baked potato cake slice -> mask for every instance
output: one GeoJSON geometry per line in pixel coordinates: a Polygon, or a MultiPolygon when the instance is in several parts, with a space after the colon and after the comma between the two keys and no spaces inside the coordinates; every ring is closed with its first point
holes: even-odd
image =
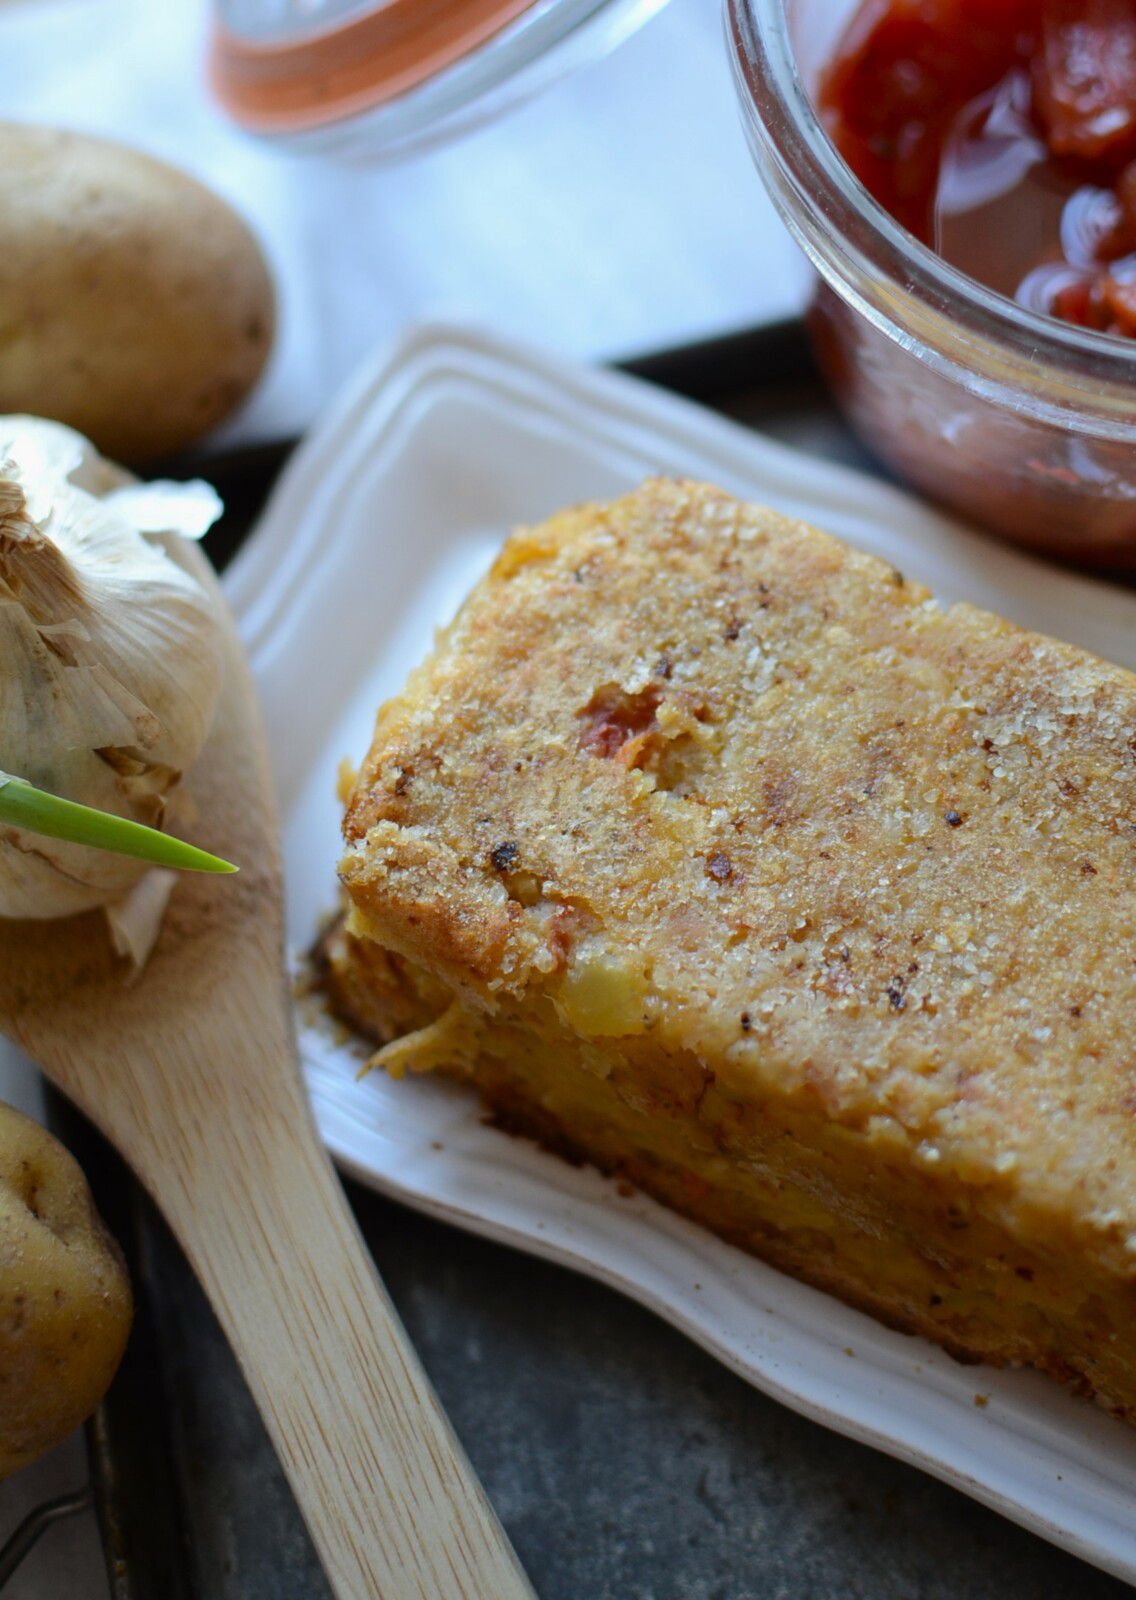
{"type": "Polygon", "coordinates": [[[384,707],[347,805],[341,874],[350,911],[332,963],[342,993],[367,993],[367,969],[381,974],[365,1019],[390,1070],[435,1070],[472,1083],[501,1118],[626,1176],[739,1245],[885,1319],[975,1358],[1033,1364],[1094,1392],[1112,1409],[1136,1417],[1136,676],[967,606],[940,607],[917,582],[809,527],[699,484],[658,480],[611,504],[582,506],[515,534],[401,695],[384,707]]]}

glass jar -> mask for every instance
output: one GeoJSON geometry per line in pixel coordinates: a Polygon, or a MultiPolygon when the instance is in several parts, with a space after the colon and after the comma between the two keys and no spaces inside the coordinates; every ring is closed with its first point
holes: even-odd
{"type": "Polygon", "coordinates": [[[811,93],[857,0],[726,0],[728,42],[750,147],[770,196],[818,274],[808,321],[818,359],[843,410],[872,451],[917,488],[1018,543],[1081,564],[1136,569],[1136,342],[1077,328],[1018,305],[952,268],[898,224],[855,178],[821,127],[811,93]]]}
{"type": "Polygon", "coordinates": [[[572,69],[607,53],[660,10],[665,0],[359,0],[216,0],[209,73],[214,94],[228,114],[248,131],[292,148],[373,161],[398,159],[460,135],[530,97],[572,69]]]}

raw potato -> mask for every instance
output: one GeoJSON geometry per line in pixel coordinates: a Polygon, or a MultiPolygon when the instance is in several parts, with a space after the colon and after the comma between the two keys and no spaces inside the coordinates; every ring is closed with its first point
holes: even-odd
{"type": "Polygon", "coordinates": [[[245,224],[214,194],[172,167],[117,144],[63,131],[0,122],[0,410],[31,413],[69,424],[88,436],[107,455],[133,463],[176,452],[222,421],[248,393],[264,366],[274,333],[274,293],[261,251],[245,224]]]}
{"type": "Polygon", "coordinates": [[[98,1405],[118,1367],[130,1328],[132,1305],[128,1278],[115,1245],[97,1215],[85,1178],[75,1161],[49,1133],[8,1106],[0,1104],[0,1478],[29,1463],[66,1436],[98,1405]]]}

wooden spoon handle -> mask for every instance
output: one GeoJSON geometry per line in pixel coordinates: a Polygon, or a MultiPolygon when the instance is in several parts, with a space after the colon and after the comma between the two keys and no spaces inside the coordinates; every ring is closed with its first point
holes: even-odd
{"type": "Polygon", "coordinates": [[[533,1600],[533,1592],[441,1408],[372,1264],[298,1089],[280,1104],[278,1075],[254,1128],[239,1131],[204,1119],[182,1130],[191,1147],[183,1152],[202,1181],[159,1186],[161,1202],[215,1306],[272,1437],[337,1598],[353,1600],[533,1600]]]}
{"type": "MultiPolygon", "coordinates": [[[[435,1397],[370,1261],[316,1132],[298,1068],[283,964],[280,887],[268,762],[255,697],[235,633],[227,631],[226,684],[213,733],[190,782],[213,849],[242,866],[223,894],[202,880],[182,880],[171,900],[158,946],[137,983],[125,983],[96,918],[34,924],[0,923],[0,1025],[24,1046],[120,1149],[164,1211],[216,1308],[269,1430],[338,1600],[533,1600],[532,1591],[435,1397]]],[[[200,555],[184,550],[179,557],[210,583],[200,555]]]]}

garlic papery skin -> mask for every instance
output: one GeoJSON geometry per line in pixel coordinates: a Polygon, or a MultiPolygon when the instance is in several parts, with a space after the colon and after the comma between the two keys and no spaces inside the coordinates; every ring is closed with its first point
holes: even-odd
{"type": "MultiPolygon", "coordinates": [[[[149,493],[69,428],[32,418],[0,417],[0,768],[54,794],[159,827],[177,784],[197,759],[214,718],[221,682],[220,628],[215,599],[185,566],[180,527],[199,537],[220,506],[206,486],[155,485],[149,493]]],[[[150,869],[142,862],[0,826],[0,917],[55,918],[125,901],[150,869]]]]}

